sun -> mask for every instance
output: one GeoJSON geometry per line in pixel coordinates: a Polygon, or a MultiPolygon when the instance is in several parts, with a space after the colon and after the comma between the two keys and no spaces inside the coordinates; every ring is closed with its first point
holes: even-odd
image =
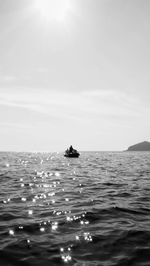
{"type": "Polygon", "coordinates": [[[35,7],[40,15],[46,20],[49,21],[54,21],[52,20],[61,21],[59,22],[64,21],[71,7],[70,4],[70,0],[35,0],[35,7]]]}

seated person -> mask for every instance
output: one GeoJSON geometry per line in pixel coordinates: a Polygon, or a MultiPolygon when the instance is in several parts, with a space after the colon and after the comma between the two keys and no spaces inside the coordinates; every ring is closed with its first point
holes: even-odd
{"type": "Polygon", "coordinates": [[[69,149],[69,153],[70,151],[72,153],[74,149],[73,150],[72,144],[69,149]]]}

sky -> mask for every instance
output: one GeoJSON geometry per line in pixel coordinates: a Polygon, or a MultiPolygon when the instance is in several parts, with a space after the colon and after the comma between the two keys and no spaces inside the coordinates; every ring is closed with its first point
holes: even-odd
{"type": "Polygon", "coordinates": [[[80,151],[119,151],[127,149],[131,145],[143,141],[150,141],[150,125],[149,121],[150,109],[150,20],[150,0],[143,0],[25,0],[0,0],[0,151],[63,151],[71,144],[80,151]]]}

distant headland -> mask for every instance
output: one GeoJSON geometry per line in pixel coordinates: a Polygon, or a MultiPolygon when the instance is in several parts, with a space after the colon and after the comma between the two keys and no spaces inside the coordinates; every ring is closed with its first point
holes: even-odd
{"type": "Polygon", "coordinates": [[[146,141],[140,143],[138,143],[129,147],[127,150],[128,151],[150,151],[150,142],[146,141]]]}

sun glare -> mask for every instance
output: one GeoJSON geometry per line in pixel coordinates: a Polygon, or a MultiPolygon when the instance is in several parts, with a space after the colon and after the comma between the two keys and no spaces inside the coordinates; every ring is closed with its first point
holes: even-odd
{"type": "Polygon", "coordinates": [[[70,8],[70,0],[35,0],[35,8],[37,9],[39,13],[45,20],[50,21],[54,20],[58,21],[62,22],[61,21],[65,20],[65,19],[70,8]]]}

